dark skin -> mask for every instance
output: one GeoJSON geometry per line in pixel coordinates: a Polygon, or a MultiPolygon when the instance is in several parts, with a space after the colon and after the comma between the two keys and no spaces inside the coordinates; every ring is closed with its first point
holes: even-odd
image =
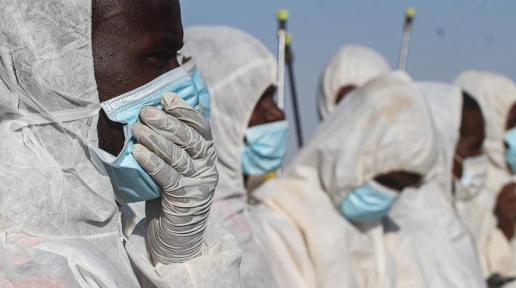
{"type": "MultiPolygon", "coordinates": [[[[271,85],[263,92],[261,97],[254,109],[248,124],[248,127],[252,127],[255,126],[284,120],[285,116],[284,112],[279,108],[274,100],[274,95],[276,91],[275,86],[271,85]]],[[[247,182],[247,175],[244,175],[244,182],[247,182]]]]}
{"type": "Polygon", "coordinates": [[[341,102],[348,94],[357,88],[355,85],[348,85],[341,87],[337,93],[335,100],[335,104],[337,104],[341,102]]]}
{"type": "MultiPolygon", "coordinates": [[[[502,231],[508,240],[512,240],[514,238],[516,226],[516,183],[513,182],[508,184],[503,187],[498,195],[494,213],[497,218],[497,224],[498,228],[502,231]]],[[[516,127],[516,102],[511,108],[509,114],[506,124],[506,131],[510,130],[516,127]]]]}
{"type": "MultiPolygon", "coordinates": [[[[514,103],[511,107],[506,123],[506,131],[508,131],[516,127],[516,103],[514,103]]],[[[511,170],[510,169],[509,164],[507,162],[507,169],[511,170]]],[[[508,146],[507,143],[505,143],[505,147],[507,150],[508,146]]]]}
{"type": "Polygon", "coordinates": [[[494,210],[494,213],[497,218],[497,227],[501,230],[508,240],[512,240],[514,236],[516,227],[516,183],[509,183],[503,187],[497,198],[497,203],[494,210]]]}
{"type": "Polygon", "coordinates": [[[251,127],[272,122],[281,121],[285,119],[285,115],[283,111],[279,108],[274,100],[274,95],[276,91],[275,87],[271,85],[265,90],[260,99],[256,105],[254,109],[248,124],[248,127],[251,127]]]}
{"type": "Polygon", "coordinates": [[[516,103],[514,103],[511,108],[509,112],[509,114],[506,125],[506,130],[509,130],[515,127],[516,127],[516,103]]]}
{"type": "Polygon", "coordinates": [[[456,147],[455,154],[456,156],[453,163],[453,169],[452,171],[454,176],[459,179],[462,177],[463,169],[462,163],[456,158],[463,159],[478,156],[482,154],[482,149],[485,138],[485,122],[481,110],[474,108],[463,108],[460,132],[460,137],[456,147]]]}
{"type": "MultiPolygon", "coordinates": [[[[112,0],[94,0],[93,5],[92,26],[92,44],[95,75],[100,101],[105,101],[130,91],[151,81],[157,77],[179,66],[177,59],[177,53],[183,44],[183,32],[179,0],[136,0],[132,1],[112,0]]],[[[98,123],[99,147],[104,150],[117,156],[124,146],[124,137],[121,124],[110,121],[102,111],[98,123]]]]}
{"type": "MultiPolygon", "coordinates": [[[[374,178],[374,180],[384,186],[400,192],[404,189],[410,187],[414,187],[420,184],[422,179],[421,175],[409,172],[403,171],[395,171],[380,175],[374,178]]],[[[339,103],[348,95],[358,87],[354,85],[349,84],[341,87],[337,93],[335,100],[335,104],[339,103]]]]}
{"type": "Polygon", "coordinates": [[[384,174],[380,175],[374,178],[375,181],[384,186],[390,188],[399,192],[406,188],[413,187],[417,187],[421,183],[422,177],[421,175],[415,173],[403,171],[394,171],[384,174]]]}

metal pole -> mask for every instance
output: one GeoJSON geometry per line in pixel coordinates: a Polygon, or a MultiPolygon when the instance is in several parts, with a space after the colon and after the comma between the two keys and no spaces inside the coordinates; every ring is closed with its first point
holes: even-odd
{"type": "Polygon", "coordinates": [[[415,14],[415,10],[412,8],[408,8],[406,11],[405,17],[405,21],[403,29],[402,43],[400,51],[399,62],[399,67],[398,65],[399,70],[405,71],[409,52],[411,33],[412,31],[415,14]]]}
{"type": "Polygon", "coordinates": [[[292,48],[292,36],[288,33],[286,40],[286,60],[288,71],[289,80],[292,99],[293,110],[296,128],[297,142],[299,148],[303,147],[303,135],[301,122],[300,117],[300,112],[298,106],[298,101],[296,85],[295,78],[295,73],[293,65],[294,61],[294,54],[292,48]]]}
{"type": "Polygon", "coordinates": [[[279,25],[278,30],[278,54],[277,87],[277,104],[280,109],[284,110],[285,106],[285,49],[286,33],[287,35],[286,29],[289,13],[287,10],[279,10],[276,15],[278,20],[279,25]]]}

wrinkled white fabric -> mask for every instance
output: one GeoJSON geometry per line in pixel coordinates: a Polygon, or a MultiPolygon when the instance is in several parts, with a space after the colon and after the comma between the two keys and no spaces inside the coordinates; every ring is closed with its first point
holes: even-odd
{"type": "Polygon", "coordinates": [[[386,242],[397,263],[401,267],[398,279],[402,282],[397,284],[404,287],[484,287],[485,285],[473,240],[466,227],[454,211],[452,193],[452,171],[453,159],[460,126],[462,107],[462,98],[460,89],[449,84],[425,82],[416,84],[428,104],[434,121],[436,132],[436,143],[439,149],[437,163],[421,187],[404,192],[391,210],[390,217],[399,229],[397,233],[387,233],[386,242]],[[421,275],[417,277],[411,276],[417,274],[421,275]]]}
{"type": "Polygon", "coordinates": [[[464,72],[457,78],[456,82],[458,86],[467,92],[478,101],[482,109],[486,124],[486,131],[485,150],[493,165],[503,170],[507,171],[504,154],[505,150],[504,143],[504,137],[506,130],[506,125],[509,112],[513,104],[516,103],[516,88],[512,80],[502,75],[486,71],[477,71],[473,70],[464,72]]]}
{"type": "Polygon", "coordinates": [[[452,192],[452,177],[451,172],[453,168],[453,161],[455,152],[455,148],[459,139],[459,131],[461,123],[462,111],[462,94],[458,87],[448,84],[436,82],[421,82],[417,84],[428,104],[432,115],[439,148],[439,153],[441,157],[441,164],[439,168],[440,175],[439,180],[443,179],[439,184],[443,185],[443,190],[446,196],[451,200],[452,192]]]}
{"type": "MultiPolygon", "coordinates": [[[[140,287],[131,265],[150,265],[150,259],[135,257],[146,253],[145,244],[127,247],[132,261],[123,245],[119,212],[109,178],[96,169],[89,157],[87,145],[97,146],[97,116],[100,107],[94,74],[91,46],[91,1],[35,0],[8,0],[0,2],[0,129],[0,281],[0,287],[140,287]]],[[[182,265],[166,267],[168,273],[160,274],[169,287],[205,287],[207,283],[227,283],[228,279],[237,280],[238,272],[233,262],[238,262],[238,251],[231,237],[212,232],[213,241],[206,239],[207,253],[182,265]],[[216,273],[233,269],[237,274],[216,273]],[[173,278],[175,271],[184,277],[173,278]],[[221,269],[209,269],[215,264],[221,269]],[[219,249],[208,249],[217,245],[219,249]]],[[[237,287],[238,281],[229,284],[218,287],[237,287]]]]}
{"type": "MultiPolygon", "coordinates": [[[[256,195],[265,205],[256,212],[269,217],[257,217],[265,246],[273,251],[270,261],[275,277],[281,281],[282,287],[418,287],[422,282],[431,285],[433,279],[424,279],[417,266],[413,267],[413,260],[405,268],[400,260],[405,259],[393,254],[388,242],[385,228],[379,222],[366,227],[356,227],[339,214],[336,208],[349,193],[379,175],[400,170],[428,175],[434,165],[437,152],[431,119],[425,101],[407,75],[400,71],[374,79],[345,98],[334,113],[323,123],[313,138],[280,179],[271,181],[257,190],[256,195]]],[[[406,257],[411,257],[411,243],[406,249],[392,250],[398,253],[409,251],[406,257]]],[[[400,241],[395,241],[400,245],[406,245],[400,241]]]]}
{"type": "Polygon", "coordinates": [[[211,95],[211,125],[218,158],[217,168],[219,172],[219,183],[215,193],[215,197],[211,212],[213,217],[222,221],[227,229],[235,235],[243,251],[242,268],[241,266],[243,287],[275,287],[269,267],[266,261],[270,256],[264,254],[256,239],[256,231],[253,227],[254,220],[249,217],[250,207],[241,166],[241,157],[244,144],[244,135],[254,108],[265,90],[276,82],[276,63],[274,57],[263,44],[253,37],[241,31],[232,28],[221,26],[198,26],[185,29],[185,45],[182,51],[185,57],[193,57],[207,84],[211,95]]]}
{"type": "MultiPolygon", "coordinates": [[[[239,269],[241,261],[241,251],[233,236],[226,231],[220,228],[220,224],[214,222],[209,220],[207,225],[204,243],[201,249],[201,256],[180,264],[175,264],[163,265],[159,263],[155,266],[152,265],[151,256],[144,247],[147,245],[147,222],[143,219],[135,227],[127,241],[126,248],[134,268],[138,272],[137,277],[142,287],[156,287],[160,288],[181,287],[210,288],[223,288],[230,287],[234,288],[241,287],[239,269]]],[[[142,205],[142,203],[134,203],[131,207],[142,205]]]]}
{"type": "MultiPolygon", "coordinates": [[[[484,144],[484,149],[489,158],[488,174],[485,187],[481,193],[483,198],[472,207],[464,212],[469,214],[463,216],[471,223],[472,230],[478,244],[483,251],[481,254],[486,275],[497,272],[507,275],[516,275],[516,250],[510,248],[511,244],[507,242],[506,238],[496,226],[496,220],[493,213],[497,197],[503,186],[510,182],[512,176],[505,163],[504,134],[509,112],[516,101],[516,88],[513,82],[505,76],[491,72],[471,70],[464,72],[457,78],[456,83],[464,90],[477,100],[482,110],[486,125],[485,129],[486,137],[484,144]]],[[[512,246],[516,246],[514,239],[512,246]]]]}
{"type": "Polygon", "coordinates": [[[320,81],[318,100],[318,106],[320,118],[326,119],[337,106],[336,100],[337,94],[341,88],[347,85],[362,86],[368,81],[378,76],[389,72],[391,69],[389,64],[381,54],[365,46],[351,44],[343,47],[339,50],[326,67],[320,81]]]}

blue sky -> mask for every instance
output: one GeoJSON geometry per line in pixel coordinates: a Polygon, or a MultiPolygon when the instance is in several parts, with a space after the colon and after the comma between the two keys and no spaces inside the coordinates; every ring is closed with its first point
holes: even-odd
{"type": "MultiPolygon", "coordinates": [[[[294,37],[294,46],[296,57],[296,72],[304,134],[308,140],[318,124],[315,100],[318,84],[319,76],[326,63],[339,47],[348,43],[364,44],[375,49],[384,55],[394,68],[397,65],[404,11],[406,7],[413,6],[417,12],[407,69],[415,80],[425,80],[452,81],[460,71],[471,68],[488,69],[503,73],[515,80],[516,72],[516,1],[512,0],[434,0],[430,1],[374,0],[264,0],[256,1],[234,0],[187,0],[182,2],[183,21],[185,26],[201,24],[227,25],[239,28],[253,35],[265,43],[276,54],[276,28],[275,11],[282,8],[290,10],[291,16],[288,28],[294,37]]],[[[291,129],[290,146],[294,147],[294,129],[291,129]]],[[[287,116],[291,113],[287,102],[287,116]]],[[[291,150],[290,157],[296,151],[291,150]]]]}

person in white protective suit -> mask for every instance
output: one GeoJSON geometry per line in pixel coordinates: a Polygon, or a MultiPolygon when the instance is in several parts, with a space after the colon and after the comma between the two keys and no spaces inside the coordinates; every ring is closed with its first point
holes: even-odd
{"type": "Polygon", "coordinates": [[[317,100],[320,119],[323,120],[329,116],[335,109],[338,103],[344,99],[350,92],[376,77],[389,72],[391,69],[389,63],[382,55],[368,47],[354,44],[349,44],[341,48],[327,65],[320,79],[319,92],[317,100]]]}
{"type": "Polygon", "coordinates": [[[262,230],[260,242],[271,251],[270,265],[281,287],[483,287],[483,282],[470,239],[453,212],[451,205],[443,196],[442,190],[435,178],[439,170],[437,139],[434,135],[432,119],[426,103],[420,91],[405,73],[395,72],[372,80],[347,96],[337,109],[321,126],[310,143],[281,178],[267,183],[256,191],[256,195],[265,205],[254,210],[262,230]],[[432,241],[445,241],[444,245],[432,241]],[[443,250],[436,252],[435,246],[443,250]],[[454,243],[452,237],[459,237],[454,243]]]}
{"type": "Polygon", "coordinates": [[[241,270],[243,287],[276,287],[267,263],[271,255],[264,254],[262,248],[256,239],[255,220],[251,218],[250,212],[256,204],[252,200],[251,189],[247,178],[266,174],[275,170],[281,166],[286,151],[287,129],[284,113],[277,106],[273,99],[276,80],[276,59],[261,42],[249,34],[233,28],[222,26],[194,26],[185,30],[185,45],[182,51],[184,57],[196,63],[205,79],[211,95],[211,125],[218,158],[217,165],[220,175],[219,185],[216,190],[212,212],[213,217],[223,222],[225,227],[235,235],[243,251],[243,256],[241,270]]]}
{"type": "Polygon", "coordinates": [[[191,107],[197,107],[200,93],[195,87],[193,77],[177,64],[176,53],[182,42],[182,28],[178,1],[119,1],[7,0],[0,3],[0,176],[0,287],[239,287],[240,250],[232,236],[207,223],[207,217],[218,176],[215,164],[215,154],[208,122],[191,107]],[[149,213],[138,234],[122,235],[119,210],[115,198],[118,202],[157,199],[148,208],[149,213]]]}
{"type": "MultiPolygon", "coordinates": [[[[421,275],[426,281],[422,284],[408,282],[406,287],[485,287],[485,282],[482,276],[480,262],[475,249],[474,242],[466,226],[455,213],[454,206],[472,199],[475,189],[479,185],[478,181],[485,173],[484,157],[482,153],[483,133],[482,115],[474,100],[466,97],[463,105],[463,97],[459,88],[445,83],[424,82],[416,84],[429,105],[436,129],[436,140],[439,148],[438,163],[434,168],[433,175],[417,190],[413,190],[403,194],[392,209],[389,216],[399,227],[399,234],[403,237],[399,240],[395,238],[394,247],[398,247],[398,252],[392,252],[397,262],[401,262],[405,269],[421,275]],[[477,112],[480,119],[474,118],[473,124],[479,125],[473,131],[469,131],[472,117],[478,117],[477,112]],[[458,168],[462,174],[452,175],[458,168]],[[458,157],[465,160],[457,164],[458,157]],[[467,118],[469,122],[460,124],[467,118]],[[408,247],[408,253],[404,253],[408,247]]],[[[408,277],[409,280],[418,278],[408,277]]]]}
{"type": "Polygon", "coordinates": [[[466,92],[478,101],[484,115],[486,126],[485,130],[486,136],[484,148],[488,158],[487,178],[485,184],[480,193],[484,196],[473,208],[468,207],[465,221],[469,224],[479,247],[485,275],[488,276],[497,273],[504,277],[516,277],[516,242],[514,238],[514,233],[516,217],[516,187],[513,176],[514,154],[511,153],[515,137],[510,133],[516,125],[516,88],[513,82],[505,76],[487,71],[471,71],[463,72],[455,82],[466,92]]]}

